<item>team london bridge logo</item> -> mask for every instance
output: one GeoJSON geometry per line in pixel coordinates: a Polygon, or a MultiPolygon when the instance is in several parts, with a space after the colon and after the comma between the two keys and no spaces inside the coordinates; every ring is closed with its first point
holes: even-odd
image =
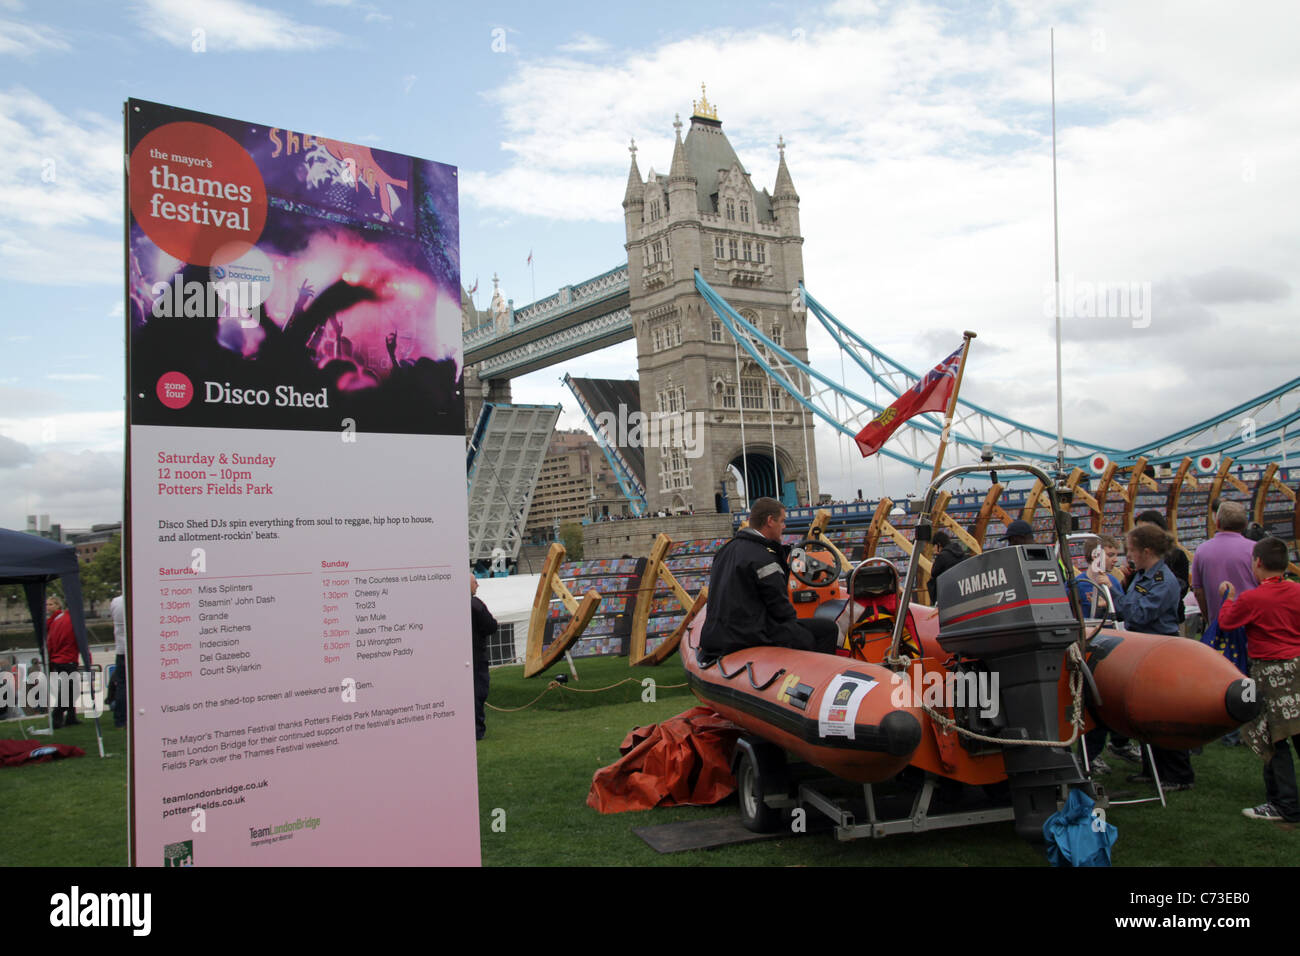
{"type": "Polygon", "coordinates": [[[194,861],[193,840],[164,845],[163,851],[163,867],[191,867],[195,865],[194,861]]]}
{"type": "Polygon", "coordinates": [[[843,721],[847,719],[847,707],[858,685],[854,683],[844,683],[835,695],[827,719],[831,721],[843,721]]]}

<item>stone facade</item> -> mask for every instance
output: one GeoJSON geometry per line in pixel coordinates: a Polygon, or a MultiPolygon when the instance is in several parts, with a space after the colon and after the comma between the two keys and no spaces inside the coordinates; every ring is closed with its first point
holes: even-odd
{"type": "MultiPolygon", "coordinates": [[[[507,404],[511,402],[511,388],[509,379],[480,380],[478,373],[479,366],[470,366],[464,369],[463,393],[465,404],[467,438],[472,435],[484,402],[507,404]]],[[[498,277],[493,276],[493,294],[487,311],[481,311],[476,308],[468,292],[462,288],[462,332],[466,333],[490,322],[503,329],[508,325],[510,306],[500,293],[498,277]]]]}
{"type": "MultiPolygon", "coordinates": [[[[694,514],[665,517],[654,517],[593,523],[584,527],[584,560],[617,559],[626,554],[639,558],[649,555],[658,533],[666,533],[675,542],[713,538],[730,538],[734,532],[733,519],[729,514],[694,514]]],[[[540,567],[540,562],[533,567],[540,567]]]]}
{"type": "Polygon", "coordinates": [[[648,510],[713,512],[716,494],[725,489],[732,511],[745,507],[733,474],[748,465],[752,497],[773,493],[771,466],[773,446],[787,503],[815,501],[818,491],[812,420],[735,342],[694,287],[696,269],[734,308],[800,360],[807,362],[806,310],[799,309],[795,290],[803,275],[798,199],[787,167],[782,143],[774,192],[756,190],[727,139],[713,109],[704,98],[697,104],[684,140],[679,119],[669,175],[639,175],[634,146],[624,202],[632,320],[636,331],[641,402],[643,413],[686,414],[683,443],[661,433],[657,444],[645,443],[648,510]],[[745,434],[742,457],[742,406],[745,434]]]}

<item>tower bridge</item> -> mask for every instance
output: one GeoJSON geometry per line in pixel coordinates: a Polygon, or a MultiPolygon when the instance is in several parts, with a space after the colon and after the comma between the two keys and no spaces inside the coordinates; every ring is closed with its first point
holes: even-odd
{"type": "Polygon", "coordinates": [[[720,494],[736,501],[741,479],[751,492],[779,496],[789,504],[817,499],[818,487],[811,419],[734,340],[694,287],[696,271],[727,292],[728,302],[793,354],[807,361],[805,313],[794,311],[791,292],[804,277],[797,196],[780,141],[778,167],[773,189],[757,188],[722,130],[722,122],[702,91],[686,127],[678,116],[669,174],[640,174],[634,141],[624,198],[627,263],[515,311],[496,290],[486,314],[466,306],[465,350],[467,411],[474,416],[481,401],[508,401],[510,379],[635,337],[637,343],[640,410],[646,416],[690,416],[691,443],[645,444],[643,483],[650,511],[712,511],[720,494]]]}
{"type": "MultiPolygon", "coordinates": [[[[639,410],[648,415],[693,416],[691,445],[643,444],[644,473],[636,476],[650,511],[713,510],[719,492],[739,502],[741,475],[750,494],[771,494],[792,505],[817,501],[818,477],[812,430],[816,418],[851,436],[914,382],[917,375],[877,349],[804,291],[799,203],[781,141],[776,144],[779,160],[773,189],[757,188],[724,134],[715,107],[702,95],[695,105],[685,133],[678,117],[669,172],[640,174],[634,141],[623,203],[627,262],[516,310],[495,288],[491,306],[481,313],[463,296],[467,435],[483,402],[509,402],[509,380],[633,338],[637,342],[639,410]],[[870,398],[808,365],[807,318],[814,315],[847,360],[869,378],[870,398]]],[[[1292,460],[1300,450],[1300,377],[1209,419],[1130,450],[1065,436],[1065,464],[1085,468],[1100,457],[1123,470],[1137,464],[1175,467],[1188,458],[1202,474],[1218,470],[1221,460],[1253,465],[1292,460]]],[[[986,443],[1000,456],[1052,463],[1056,457],[1056,436],[1005,414],[959,400],[945,463],[954,465],[975,460],[986,443]]],[[[907,421],[881,453],[919,470],[929,470],[944,423],[932,413],[907,421]]]]}

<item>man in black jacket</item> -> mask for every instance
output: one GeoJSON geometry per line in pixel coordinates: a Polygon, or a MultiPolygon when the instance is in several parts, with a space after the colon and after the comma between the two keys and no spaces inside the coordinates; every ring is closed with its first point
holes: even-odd
{"type": "Polygon", "coordinates": [[[798,619],[788,594],[789,548],[780,542],[785,523],[785,508],[773,498],[759,498],[752,503],[748,524],[714,555],[701,642],[702,650],[707,657],[719,657],[743,648],[760,645],[773,645],[833,654],[838,640],[838,629],[832,620],[798,619]]]}
{"type": "Polygon", "coordinates": [[[931,605],[937,605],[937,581],[942,573],[964,560],[965,556],[960,544],[943,531],[935,531],[932,537],[932,542],[935,550],[928,587],[931,605]]]}
{"type": "Polygon", "coordinates": [[[472,651],[475,705],[476,739],[480,740],[484,738],[486,730],[485,721],[485,704],[489,690],[488,638],[498,630],[498,623],[488,609],[483,601],[476,596],[478,586],[476,577],[471,576],[471,609],[472,651]]]}

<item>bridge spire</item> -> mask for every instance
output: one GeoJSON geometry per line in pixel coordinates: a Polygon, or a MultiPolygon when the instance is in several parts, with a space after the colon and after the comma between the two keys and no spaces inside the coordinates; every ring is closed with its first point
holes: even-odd
{"type": "Polygon", "coordinates": [[[637,147],[633,138],[628,148],[631,155],[630,167],[623,205],[626,211],[631,204],[643,204],[643,188],[644,184],[640,174],[636,159],[637,147]]]}
{"type": "Polygon", "coordinates": [[[676,135],[673,157],[669,173],[669,179],[670,183],[676,180],[694,180],[686,155],[683,141],[681,137],[681,130],[682,124],[678,115],[674,124],[676,135]]]}
{"type": "Polygon", "coordinates": [[[782,199],[793,200],[796,204],[799,198],[793,184],[791,176],[786,163],[785,154],[786,144],[782,136],[778,138],[779,163],[773,195],[773,200],[782,199]]]}

